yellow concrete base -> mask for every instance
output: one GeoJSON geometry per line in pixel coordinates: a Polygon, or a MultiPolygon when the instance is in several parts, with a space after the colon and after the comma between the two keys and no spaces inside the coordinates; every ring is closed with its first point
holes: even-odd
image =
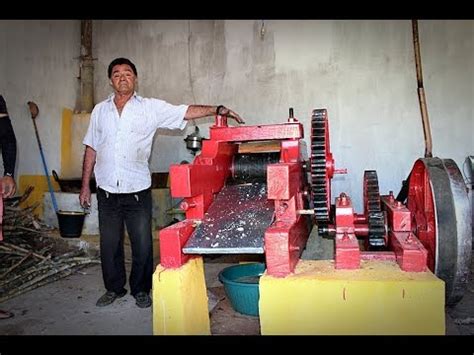
{"type": "Polygon", "coordinates": [[[159,264],[153,275],[153,333],[157,335],[210,335],[210,323],[208,309],[208,301],[204,275],[204,270],[202,257],[197,257],[190,260],[184,265],[177,269],[165,269],[159,264]]]}
{"type": "Polygon", "coordinates": [[[261,277],[259,306],[261,330],[261,335],[305,334],[324,335],[413,335],[417,334],[438,335],[445,335],[444,282],[429,271],[421,273],[409,273],[401,271],[396,263],[387,261],[362,261],[360,270],[335,270],[333,261],[322,260],[318,261],[300,260],[293,275],[283,278],[276,278],[265,275],[261,277]]]}

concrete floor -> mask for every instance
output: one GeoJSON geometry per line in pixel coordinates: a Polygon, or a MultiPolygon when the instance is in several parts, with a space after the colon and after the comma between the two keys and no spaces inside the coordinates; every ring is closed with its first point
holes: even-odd
{"type": "MultiPolygon", "coordinates": [[[[0,308],[14,313],[14,318],[0,320],[0,335],[152,335],[152,308],[141,309],[136,306],[134,298],[129,294],[106,307],[100,308],[95,306],[96,301],[104,292],[100,263],[84,268],[69,276],[18,296],[0,304],[0,308]]],[[[232,335],[254,335],[259,334],[259,323],[258,318],[239,314],[233,310],[229,302],[225,297],[225,292],[221,284],[218,280],[218,274],[223,268],[235,264],[231,262],[219,262],[219,260],[209,260],[205,265],[206,284],[208,288],[209,308],[213,310],[211,314],[211,334],[232,335]]],[[[98,255],[98,236],[83,236],[79,239],[63,239],[55,234],[51,234],[63,249],[66,242],[71,248],[83,248],[91,255],[98,255]]],[[[130,270],[130,246],[126,237],[125,249],[127,276],[130,270]]],[[[155,265],[159,259],[158,253],[155,253],[155,265]]]]}
{"type": "MultiPolygon", "coordinates": [[[[93,265],[65,278],[16,297],[0,304],[0,308],[11,311],[16,315],[11,319],[0,320],[0,334],[5,335],[152,335],[152,315],[151,308],[141,309],[136,306],[133,298],[128,294],[111,305],[103,308],[96,307],[95,302],[104,292],[100,265],[93,265]]],[[[239,314],[233,310],[217,277],[218,273],[225,267],[232,265],[229,258],[207,258],[205,262],[205,276],[209,293],[211,313],[211,333],[215,335],[260,335],[259,318],[239,314]]],[[[454,308],[446,311],[446,335],[474,335],[474,324],[455,324],[474,319],[474,281],[471,277],[470,284],[462,301],[454,308]]],[[[89,249],[90,253],[97,253],[97,237],[85,237],[80,240],[68,241],[89,249]]],[[[126,249],[129,254],[129,245],[126,249]]]]}

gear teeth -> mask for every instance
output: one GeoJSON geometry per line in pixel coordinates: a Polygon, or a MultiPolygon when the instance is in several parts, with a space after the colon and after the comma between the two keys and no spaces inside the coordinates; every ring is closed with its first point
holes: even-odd
{"type": "Polygon", "coordinates": [[[330,189],[328,173],[326,167],[326,160],[328,143],[326,138],[327,136],[327,111],[324,109],[314,109],[312,115],[311,130],[312,134],[311,139],[311,176],[313,203],[313,207],[318,225],[323,225],[329,223],[330,193],[329,189],[330,189]]]}
{"type": "Polygon", "coordinates": [[[364,193],[365,211],[368,217],[369,237],[369,246],[370,250],[382,250],[386,247],[384,238],[386,231],[384,214],[381,209],[381,204],[380,197],[377,174],[376,171],[371,170],[364,172],[364,193]]]}

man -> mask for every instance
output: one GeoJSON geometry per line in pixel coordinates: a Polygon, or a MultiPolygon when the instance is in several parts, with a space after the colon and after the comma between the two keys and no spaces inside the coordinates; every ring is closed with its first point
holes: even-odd
{"type": "Polygon", "coordinates": [[[149,294],[152,284],[153,262],[151,225],[152,204],[151,191],[151,178],[148,165],[154,134],[158,128],[182,129],[187,125],[185,121],[220,114],[233,118],[240,123],[245,123],[237,113],[223,106],[189,105],[173,105],[158,99],[141,97],[136,94],[137,72],[135,65],[128,58],[116,58],[108,65],[108,76],[114,93],[105,100],[95,106],[92,112],[89,127],[83,142],[86,147],[84,156],[81,193],[79,197],[82,207],[90,207],[91,197],[89,183],[93,169],[96,177],[102,271],[106,292],[96,303],[99,307],[108,305],[126,294],[125,284],[126,279],[123,244],[125,222],[131,243],[132,255],[132,267],[130,277],[130,290],[136,301],[138,307],[144,308],[152,305],[149,294]]]}
{"type": "MultiPolygon", "coordinates": [[[[14,178],[14,172],[16,160],[16,154],[17,148],[16,143],[16,139],[7,109],[6,103],[2,95],[0,95],[0,147],[1,147],[4,170],[3,178],[1,180],[0,192],[2,192],[2,198],[4,199],[12,197],[16,191],[16,184],[14,178]]],[[[10,318],[14,316],[11,312],[0,310],[0,319],[10,318]]],[[[0,240],[4,239],[1,232],[0,234],[0,240]]],[[[3,201],[0,199],[1,207],[3,207],[3,201]]],[[[3,208],[0,208],[1,213],[3,213],[3,208]]]]}

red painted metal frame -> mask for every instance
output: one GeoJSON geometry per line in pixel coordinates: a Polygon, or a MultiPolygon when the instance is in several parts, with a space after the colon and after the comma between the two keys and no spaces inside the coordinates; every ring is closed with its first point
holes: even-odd
{"type": "Polygon", "coordinates": [[[386,211],[387,217],[390,224],[390,229],[397,232],[410,231],[412,230],[411,218],[412,218],[411,212],[399,201],[395,200],[392,192],[387,196],[381,196],[381,202],[383,210],[386,211]]]}
{"type": "MultiPolygon", "coordinates": [[[[308,217],[297,212],[304,209],[304,193],[307,189],[303,166],[301,139],[303,135],[302,124],[293,121],[287,124],[237,127],[228,127],[226,117],[216,116],[216,123],[210,130],[210,140],[204,140],[201,154],[196,157],[192,164],[171,165],[170,170],[171,192],[172,196],[185,198],[182,207],[186,213],[186,220],[163,229],[159,232],[161,263],[163,267],[178,268],[194,256],[182,253],[182,249],[193,232],[197,221],[203,218],[215,196],[223,187],[226,179],[231,173],[233,156],[239,151],[236,143],[247,141],[270,140],[280,140],[280,162],[267,165],[267,197],[275,202],[275,221],[265,232],[264,240],[267,274],[277,277],[283,277],[293,272],[309,235],[308,217]]],[[[335,232],[335,268],[340,269],[356,269],[360,267],[360,260],[395,260],[402,270],[416,272],[425,271],[429,254],[412,230],[412,213],[405,206],[394,199],[393,194],[381,197],[382,207],[386,214],[386,222],[390,231],[388,235],[390,251],[380,252],[365,252],[360,250],[357,237],[368,237],[367,215],[354,213],[350,198],[343,193],[335,201],[335,224],[328,227],[335,232]]],[[[417,202],[430,211],[430,196],[418,196],[417,202]]],[[[423,225],[423,218],[427,217],[426,213],[419,212],[415,217],[416,225],[423,225]]],[[[422,173],[418,173],[420,186],[429,182],[422,173]]],[[[423,229],[419,227],[416,233],[423,235],[423,229]]],[[[331,166],[332,155],[328,161],[331,166]]],[[[428,220],[428,233],[430,225],[428,220]]]]}
{"type": "Polygon", "coordinates": [[[195,221],[187,219],[172,225],[159,231],[160,253],[160,261],[162,266],[170,268],[177,268],[186,263],[192,256],[192,255],[182,253],[182,249],[188,240],[195,228],[195,221]]]}
{"type": "Polygon", "coordinates": [[[389,232],[389,245],[396,255],[396,260],[402,270],[412,272],[422,272],[427,270],[427,251],[418,239],[414,235],[412,232],[389,232]]]}
{"type": "Polygon", "coordinates": [[[360,260],[387,260],[396,261],[403,271],[414,272],[421,272],[426,271],[427,265],[427,258],[428,252],[420,241],[412,232],[412,213],[400,202],[395,200],[393,194],[381,197],[382,208],[385,212],[387,217],[387,224],[390,231],[388,235],[389,242],[388,244],[390,251],[372,252],[360,251],[357,236],[367,237],[367,225],[359,222],[364,222],[365,218],[353,212],[352,204],[349,197],[342,193],[339,198],[336,198],[335,211],[335,225],[330,228],[336,232],[335,243],[335,269],[356,269],[360,267],[360,260]]]}
{"type": "Polygon", "coordinates": [[[354,213],[351,200],[345,193],[341,193],[335,203],[336,210],[335,217],[335,226],[336,230],[335,243],[335,269],[358,269],[360,266],[360,248],[355,233],[355,224],[354,213]]]}
{"type": "Polygon", "coordinates": [[[309,236],[309,229],[307,217],[296,212],[304,208],[305,177],[301,159],[301,148],[299,140],[282,141],[281,163],[267,165],[267,197],[275,202],[275,222],[265,231],[265,250],[267,273],[272,276],[283,277],[293,272],[309,236]]]}
{"type": "Polygon", "coordinates": [[[215,125],[210,128],[210,139],[203,141],[202,151],[191,164],[171,165],[170,170],[171,195],[176,198],[185,198],[181,206],[186,212],[186,220],[163,229],[159,232],[161,266],[169,268],[178,268],[194,256],[182,252],[183,247],[193,233],[197,220],[202,219],[217,193],[223,188],[226,179],[231,174],[232,160],[238,149],[237,142],[265,140],[280,140],[280,162],[267,166],[267,180],[268,198],[275,201],[275,221],[267,230],[264,237],[267,272],[273,276],[285,276],[294,271],[309,234],[308,216],[297,214],[297,210],[304,209],[304,192],[306,188],[302,158],[302,147],[300,141],[303,137],[303,126],[294,120],[285,124],[250,126],[228,127],[226,117],[217,115],[215,125]]]}
{"type": "Polygon", "coordinates": [[[229,175],[233,155],[237,151],[237,147],[229,143],[210,140],[204,140],[201,154],[196,157],[192,164],[178,164],[170,166],[170,188],[172,197],[185,199],[182,206],[186,214],[186,220],[163,229],[159,230],[160,256],[160,261],[163,267],[176,268],[184,264],[191,256],[182,252],[182,248],[186,243],[194,230],[195,220],[201,220],[214,198],[214,194],[220,191],[224,185],[226,179],[229,175]]]}
{"type": "Polygon", "coordinates": [[[426,271],[427,265],[427,250],[420,241],[413,233],[411,219],[413,214],[401,202],[394,199],[393,192],[386,196],[381,196],[382,209],[386,211],[389,229],[389,247],[395,253],[397,262],[402,270],[406,271],[419,272],[426,271]]]}
{"type": "Polygon", "coordinates": [[[303,138],[303,126],[299,123],[285,123],[283,124],[268,125],[246,126],[231,127],[223,126],[218,126],[217,124],[210,129],[210,140],[218,141],[235,142],[247,141],[266,140],[298,139],[303,138]]]}
{"type": "Polygon", "coordinates": [[[408,208],[412,213],[412,225],[416,228],[415,232],[422,244],[424,245],[428,252],[427,264],[430,270],[434,272],[436,256],[436,221],[434,204],[430,179],[425,166],[422,161],[418,160],[415,163],[410,175],[408,197],[408,208]]]}

